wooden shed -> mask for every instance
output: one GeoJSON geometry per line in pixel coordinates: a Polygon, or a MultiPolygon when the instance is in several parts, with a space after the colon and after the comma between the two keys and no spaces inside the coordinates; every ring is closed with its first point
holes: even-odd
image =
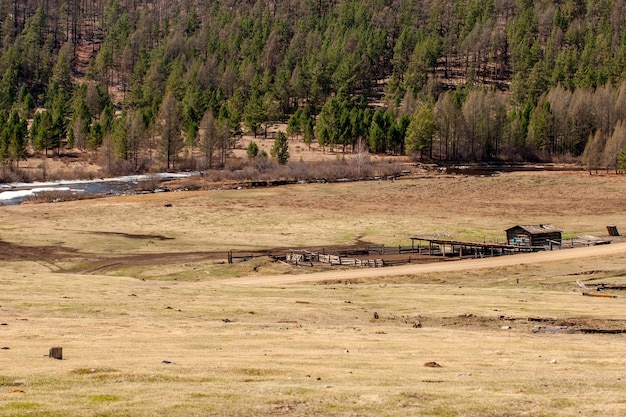
{"type": "Polygon", "coordinates": [[[552,225],[539,224],[541,225],[517,225],[506,230],[507,238],[507,243],[510,245],[525,247],[551,247],[555,244],[560,246],[562,237],[562,230],[559,229],[552,225]]]}

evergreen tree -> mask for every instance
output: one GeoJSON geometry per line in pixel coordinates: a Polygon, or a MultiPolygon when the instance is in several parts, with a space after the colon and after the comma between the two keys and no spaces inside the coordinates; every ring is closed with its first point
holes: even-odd
{"type": "Polygon", "coordinates": [[[306,118],[304,123],[303,134],[303,140],[305,144],[307,144],[310,150],[314,136],[315,126],[312,118],[306,118]]]}
{"type": "Polygon", "coordinates": [[[262,100],[260,95],[258,91],[254,91],[248,100],[245,106],[243,115],[242,117],[243,121],[251,132],[252,132],[255,138],[258,130],[261,125],[265,120],[262,100]]]}
{"type": "Polygon", "coordinates": [[[132,114],[128,114],[126,118],[131,119],[127,122],[128,146],[128,150],[132,159],[135,168],[137,168],[139,163],[139,157],[147,128],[144,117],[140,110],[135,110],[132,114]]]}
{"type": "Polygon", "coordinates": [[[92,123],[89,131],[88,138],[88,146],[91,151],[96,151],[103,143],[105,135],[105,131],[100,121],[96,121],[92,123]]]}
{"type": "Polygon", "coordinates": [[[273,93],[268,92],[263,96],[262,105],[263,111],[262,124],[264,127],[264,137],[267,138],[268,127],[272,124],[279,120],[280,116],[281,116],[280,105],[278,101],[275,97],[273,93]]]}
{"type": "Polygon", "coordinates": [[[282,131],[278,131],[271,152],[271,156],[275,158],[279,164],[283,165],[286,164],[290,157],[287,137],[282,131]]]}
{"type": "Polygon", "coordinates": [[[406,142],[406,154],[419,153],[420,157],[423,156],[424,150],[432,150],[432,141],[435,130],[435,125],[432,107],[425,105],[417,110],[412,117],[407,129],[405,142],[406,142]]]}
{"type": "Polygon", "coordinates": [[[249,159],[253,159],[256,158],[259,153],[259,149],[257,144],[253,141],[251,141],[247,147],[246,149],[246,153],[249,159]]]}
{"type": "Polygon", "coordinates": [[[11,131],[7,122],[7,116],[4,111],[0,110],[0,163],[5,164],[9,161],[10,153],[10,135],[11,131]]]}
{"type": "Polygon", "coordinates": [[[200,127],[199,131],[200,137],[200,150],[204,160],[204,166],[209,169],[213,168],[213,161],[214,153],[217,147],[218,137],[215,118],[211,109],[208,109],[205,113],[200,123],[200,127]]]}
{"type": "Polygon", "coordinates": [[[370,126],[368,142],[369,140],[369,149],[376,153],[381,153],[385,151],[386,147],[386,137],[385,133],[382,128],[378,123],[374,122],[370,126]]]}
{"type": "Polygon", "coordinates": [[[39,151],[43,150],[47,156],[49,150],[52,149],[54,144],[53,139],[55,136],[54,126],[52,113],[49,111],[45,111],[35,114],[31,127],[30,132],[31,141],[34,149],[39,151]]]}
{"type": "Polygon", "coordinates": [[[350,135],[351,126],[350,125],[350,112],[352,105],[345,90],[341,89],[337,96],[330,99],[326,103],[322,108],[315,126],[315,134],[322,149],[327,145],[331,147],[342,144],[345,146],[350,135]]]}
{"type": "Polygon", "coordinates": [[[9,134],[9,154],[10,160],[15,161],[17,167],[19,167],[19,162],[26,159],[27,155],[26,139],[28,131],[27,130],[27,119],[20,119],[18,112],[14,110],[12,113],[7,126],[9,134]]]}
{"type": "Polygon", "coordinates": [[[622,172],[626,172],[626,146],[623,147],[621,151],[618,158],[618,166],[620,171],[622,172]]]}
{"type": "Polygon", "coordinates": [[[288,119],[286,134],[292,137],[301,135],[303,130],[302,111],[303,110],[299,109],[288,119]]]}
{"type": "Polygon", "coordinates": [[[124,113],[112,122],[111,137],[115,152],[115,156],[119,159],[124,160],[128,160],[130,156],[130,145],[128,127],[127,121],[128,115],[124,113]]]}

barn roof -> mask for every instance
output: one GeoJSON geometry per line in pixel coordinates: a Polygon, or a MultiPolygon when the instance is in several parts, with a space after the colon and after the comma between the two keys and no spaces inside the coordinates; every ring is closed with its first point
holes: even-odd
{"type": "Polygon", "coordinates": [[[541,224],[539,225],[517,225],[506,230],[507,232],[516,228],[520,228],[526,231],[531,234],[540,234],[547,233],[562,232],[562,230],[552,225],[541,224]]]}

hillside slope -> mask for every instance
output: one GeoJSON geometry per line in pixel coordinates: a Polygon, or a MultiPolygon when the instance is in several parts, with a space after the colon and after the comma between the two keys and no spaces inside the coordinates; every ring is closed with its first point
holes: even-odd
{"type": "Polygon", "coordinates": [[[587,166],[617,168],[619,153],[626,143],[626,23],[626,5],[620,0],[516,1],[471,0],[455,1],[427,1],[321,0],[317,2],[230,1],[216,2],[118,0],[83,2],[17,0],[0,4],[2,43],[0,47],[0,120],[4,127],[0,136],[0,157],[8,167],[38,152],[105,151],[107,168],[121,170],[145,170],[154,164],[210,167],[223,166],[234,143],[242,132],[261,133],[278,120],[290,121],[288,134],[330,146],[354,147],[363,142],[375,153],[413,153],[418,156],[444,160],[533,160],[583,156],[587,166]]]}

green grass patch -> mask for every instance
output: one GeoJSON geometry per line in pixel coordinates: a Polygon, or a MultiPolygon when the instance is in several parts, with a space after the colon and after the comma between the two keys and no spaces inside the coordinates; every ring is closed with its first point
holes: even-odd
{"type": "Polygon", "coordinates": [[[17,411],[28,412],[37,408],[41,407],[41,404],[36,402],[22,401],[9,401],[4,407],[5,409],[13,411],[17,411]]]}
{"type": "Polygon", "coordinates": [[[98,394],[96,395],[91,395],[87,396],[88,399],[90,403],[95,404],[100,404],[120,401],[120,398],[118,396],[105,394],[98,394]]]}

